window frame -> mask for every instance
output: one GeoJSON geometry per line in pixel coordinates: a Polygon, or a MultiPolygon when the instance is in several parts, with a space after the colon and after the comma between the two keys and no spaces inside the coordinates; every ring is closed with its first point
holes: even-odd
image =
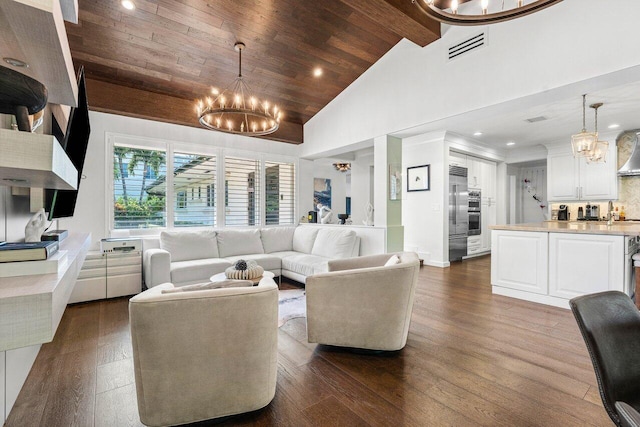
{"type": "MultiPolygon", "coordinates": [[[[173,179],[174,161],[174,153],[212,156],[216,156],[216,187],[213,191],[216,207],[215,229],[226,228],[225,219],[225,192],[220,185],[225,183],[225,169],[226,157],[231,157],[255,160],[259,162],[260,179],[259,188],[260,194],[259,198],[260,222],[254,226],[229,226],[245,228],[278,227],[297,225],[298,221],[297,215],[299,204],[300,175],[299,170],[299,159],[293,156],[258,152],[232,148],[154,138],[110,132],[105,132],[105,160],[106,164],[105,177],[113,167],[114,145],[120,145],[140,149],[165,151],[166,155],[167,183],[167,191],[165,195],[165,202],[166,226],[143,229],[116,229],[120,231],[128,230],[131,235],[156,235],[165,230],[171,230],[186,229],[194,231],[210,229],[210,226],[196,227],[174,227],[174,219],[175,215],[173,203],[174,197],[173,179]],[[294,224],[266,224],[266,179],[265,162],[288,163],[293,164],[294,172],[293,212],[294,224]]],[[[105,194],[106,208],[105,235],[109,236],[114,230],[114,216],[113,195],[114,187],[113,178],[105,179],[105,194]]],[[[208,197],[206,188],[201,196],[208,197]]]]}

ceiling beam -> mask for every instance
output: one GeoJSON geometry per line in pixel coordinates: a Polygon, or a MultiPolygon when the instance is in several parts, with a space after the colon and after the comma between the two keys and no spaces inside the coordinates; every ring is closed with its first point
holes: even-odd
{"type": "MultiPolygon", "coordinates": [[[[203,128],[197,120],[193,101],[148,91],[91,79],[87,79],[86,84],[90,110],[115,114],[169,123],[199,128],[203,128]]],[[[274,133],[260,138],[295,144],[301,144],[303,140],[303,128],[301,124],[282,121],[278,130],[274,133]]]]}
{"type": "Polygon", "coordinates": [[[417,44],[423,47],[440,38],[440,23],[430,18],[423,13],[409,0],[340,0],[344,3],[365,14],[371,19],[388,30],[417,44]]]}

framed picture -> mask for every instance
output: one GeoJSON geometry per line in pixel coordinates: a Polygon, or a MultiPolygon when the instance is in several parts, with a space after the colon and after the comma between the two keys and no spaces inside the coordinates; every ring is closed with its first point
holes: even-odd
{"type": "Polygon", "coordinates": [[[407,192],[418,191],[430,191],[430,165],[420,165],[422,166],[407,167],[407,192]]]}
{"type": "Polygon", "coordinates": [[[322,205],[328,208],[331,208],[332,196],[332,192],[331,179],[319,178],[314,178],[314,191],[313,210],[318,212],[318,204],[322,205]]]}

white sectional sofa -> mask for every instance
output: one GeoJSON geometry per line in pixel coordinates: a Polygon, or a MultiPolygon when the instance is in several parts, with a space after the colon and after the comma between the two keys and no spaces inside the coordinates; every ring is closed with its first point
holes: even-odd
{"type": "Polygon", "coordinates": [[[213,275],[220,273],[240,259],[254,260],[267,271],[273,272],[275,276],[284,276],[305,284],[307,276],[328,271],[327,262],[331,259],[358,257],[360,248],[360,239],[353,230],[341,229],[339,227],[325,228],[299,226],[295,227],[274,227],[258,229],[229,229],[198,231],[163,231],[159,238],[144,239],[143,267],[145,284],[149,288],[162,283],[170,282],[177,286],[206,282],[213,275]]]}

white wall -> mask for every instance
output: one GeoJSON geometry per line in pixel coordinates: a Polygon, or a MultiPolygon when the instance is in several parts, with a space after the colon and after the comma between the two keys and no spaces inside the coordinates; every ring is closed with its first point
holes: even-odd
{"type": "Polygon", "coordinates": [[[636,0],[618,0],[611,2],[596,0],[566,0],[554,6],[529,16],[487,27],[448,27],[441,39],[423,48],[405,40],[401,41],[373,66],[308,122],[304,126],[305,141],[302,150],[304,156],[312,156],[347,145],[489,106],[504,104],[504,108],[530,103],[536,105],[560,96],[564,99],[594,90],[605,85],[623,84],[622,77],[637,80],[637,71],[628,67],[640,67],[640,52],[638,48],[637,18],[640,14],[640,3],[636,0]],[[449,46],[476,34],[484,29],[488,29],[488,46],[449,63],[445,58],[449,46]],[[625,69],[625,75],[597,81],[587,80],[625,69]],[[578,83],[576,87],[567,86],[578,83]]]}
{"type": "Polygon", "coordinates": [[[408,138],[403,140],[403,172],[408,167],[429,164],[431,178],[430,191],[405,192],[403,197],[402,218],[405,234],[404,243],[407,250],[416,251],[427,265],[432,265],[442,267],[448,266],[448,225],[445,214],[448,183],[448,158],[449,146],[443,133],[408,138]]]}
{"type": "MultiPolygon", "coordinates": [[[[106,145],[106,132],[145,138],[178,142],[250,152],[264,153],[273,156],[286,156],[299,157],[300,146],[255,138],[243,137],[201,129],[90,111],[91,132],[75,214],[73,218],[59,220],[59,228],[75,231],[92,233],[93,249],[98,249],[100,239],[109,236],[107,198],[105,194],[107,172],[106,145]]],[[[304,187],[310,178],[309,170],[300,170],[299,179],[303,184],[299,187],[304,187]]]]}
{"type": "Polygon", "coordinates": [[[536,166],[534,167],[525,167],[519,168],[517,175],[517,190],[516,194],[517,198],[516,206],[517,212],[517,223],[539,222],[550,219],[548,216],[549,206],[547,199],[547,171],[546,166],[536,166]],[[532,197],[535,195],[540,198],[545,207],[541,209],[540,204],[532,197]],[[529,184],[524,182],[525,179],[530,180],[529,184]]]}

